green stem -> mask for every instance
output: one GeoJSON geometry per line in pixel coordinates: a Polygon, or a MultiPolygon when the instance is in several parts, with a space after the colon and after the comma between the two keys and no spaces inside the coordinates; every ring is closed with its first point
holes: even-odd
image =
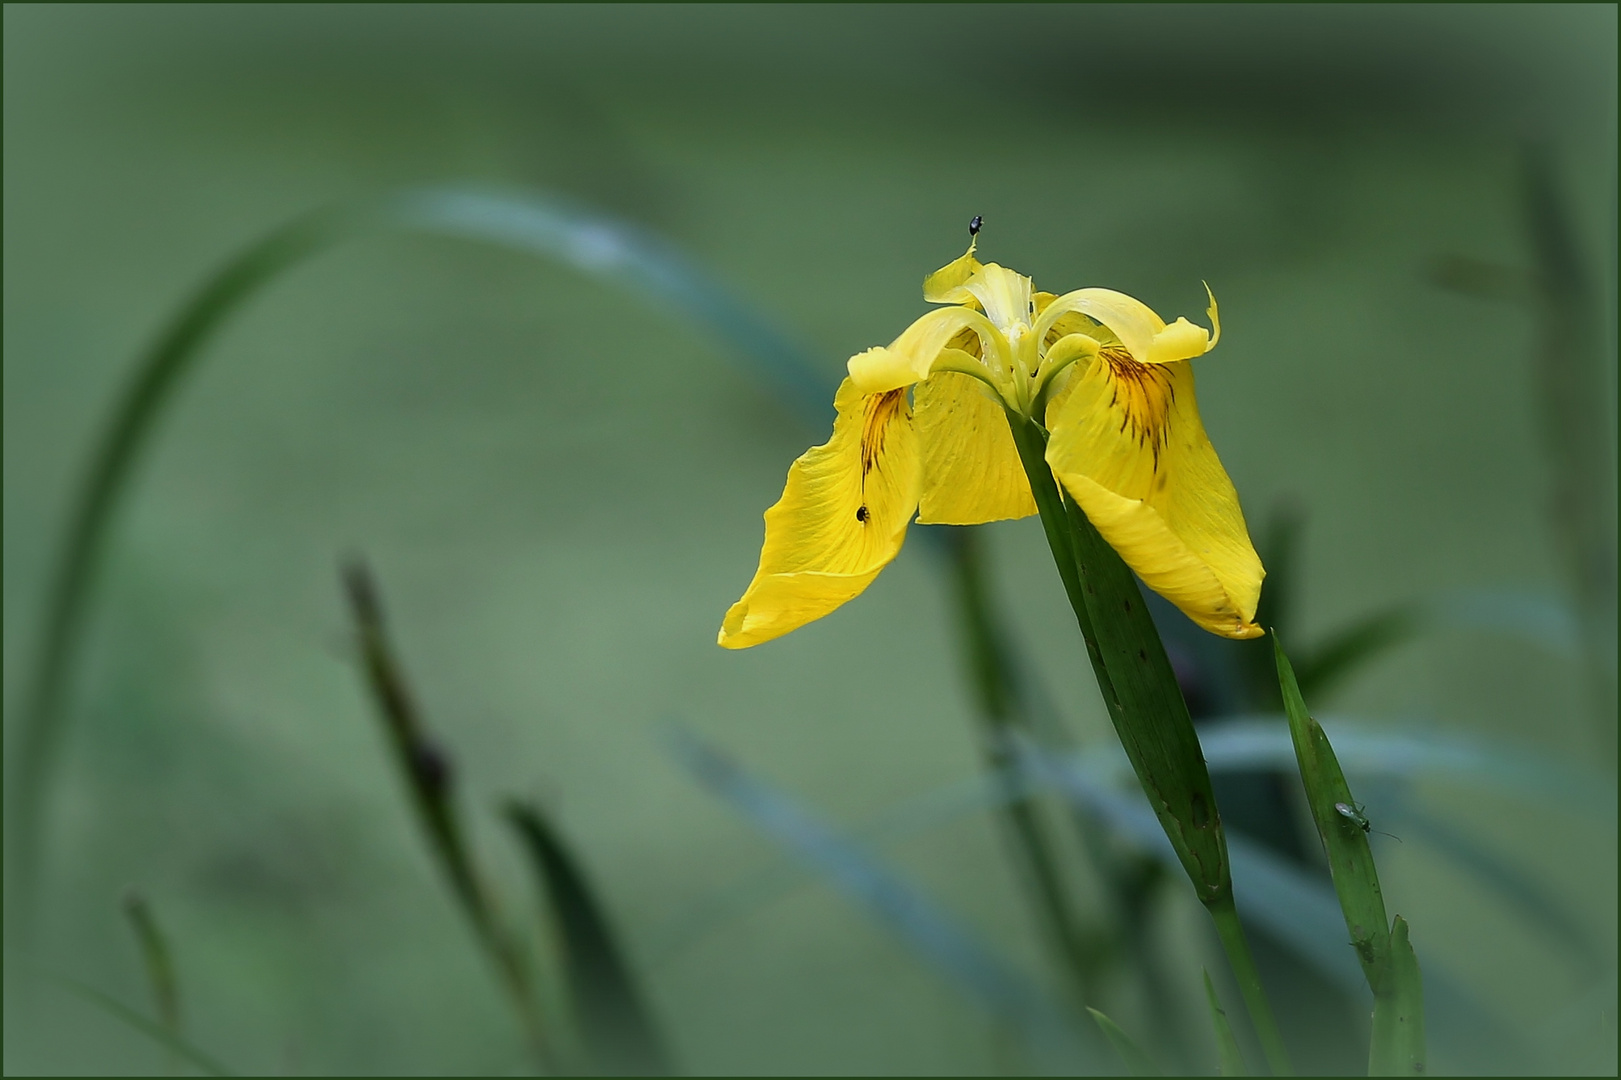
{"type": "Polygon", "coordinates": [[[1233,901],[1230,895],[1223,902],[1207,905],[1270,1068],[1274,1075],[1292,1075],[1293,1071],[1287,1051],[1272,1014],[1233,901]]]}

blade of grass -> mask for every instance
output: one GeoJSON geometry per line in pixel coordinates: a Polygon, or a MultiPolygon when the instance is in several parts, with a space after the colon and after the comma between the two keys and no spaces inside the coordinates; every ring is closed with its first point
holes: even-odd
{"type": "Polygon", "coordinates": [[[792,851],[988,1011],[1020,1033],[1033,1060],[1044,1069],[1069,1069],[1090,1059],[1091,1049],[1061,1011],[1047,996],[985,947],[968,931],[938,911],[932,901],[780,791],[747,774],[740,766],[685,727],[670,725],[666,732],[666,744],[675,759],[703,786],[742,814],[752,825],[792,851]]]}
{"type": "Polygon", "coordinates": [[[1368,1071],[1370,1076],[1424,1075],[1428,1069],[1424,1017],[1423,982],[1417,959],[1409,940],[1408,924],[1398,915],[1391,930],[1390,959],[1387,990],[1375,999],[1368,1071]]]}
{"type": "Polygon", "coordinates": [[[138,890],[131,888],[126,893],[121,907],[130,923],[141,950],[144,968],[151,988],[158,1017],[166,1029],[178,1040],[181,1036],[180,1004],[177,980],[170,950],[145,897],[138,890]]]}
{"type": "Polygon", "coordinates": [[[1045,437],[1032,422],[1009,415],[1010,425],[1036,500],[1052,552],[1082,632],[1100,689],[1121,743],[1169,839],[1202,901],[1209,902],[1230,893],[1225,848],[1209,779],[1190,718],[1161,643],[1131,573],[1084,518],[1073,519],[1045,462],[1045,437]],[[1100,617],[1119,632],[1099,635],[1100,617]]]}
{"type": "Polygon", "coordinates": [[[1207,969],[1203,975],[1207,999],[1211,1011],[1212,1021],[1217,1043],[1219,1068],[1219,1076],[1248,1076],[1249,1073],[1238,1044],[1207,969]]]}
{"type": "Polygon", "coordinates": [[[1384,982],[1389,953],[1389,923],[1368,837],[1355,815],[1360,813],[1337,760],[1320,726],[1308,713],[1288,659],[1274,633],[1273,650],[1290,730],[1311,814],[1326,853],[1347,929],[1370,988],[1377,997],[1384,982]]]}
{"type": "Polygon", "coordinates": [[[1273,644],[1280,685],[1309,807],[1326,851],[1335,888],[1354,947],[1375,1000],[1369,1054],[1369,1075],[1408,1075],[1425,1069],[1422,987],[1417,961],[1408,939],[1406,923],[1397,917],[1394,935],[1388,928],[1386,910],[1368,837],[1368,824],[1351,792],[1333,750],[1321,728],[1310,716],[1286,654],[1274,633],[1273,644]]]}
{"type": "Polygon", "coordinates": [[[1108,1041],[1120,1057],[1132,1076],[1160,1076],[1164,1074],[1140,1047],[1111,1019],[1096,1008],[1088,1007],[1088,1011],[1108,1041]]]}
{"type": "Polygon", "coordinates": [[[238,1075],[212,1057],[178,1036],[162,1024],[156,1023],[103,992],[76,980],[57,976],[54,981],[161,1045],[175,1055],[185,1060],[207,1075],[225,1077],[238,1075]]]}
{"type": "Polygon", "coordinates": [[[653,1018],[645,1005],[594,892],[572,855],[537,808],[513,799],[504,806],[504,816],[521,841],[549,903],[563,947],[568,984],[578,1023],[600,1075],[669,1076],[672,1072],[653,1018]]]}
{"type": "Polygon", "coordinates": [[[1587,687],[1601,739],[1601,758],[1616,763],[1617,706],[1616,655],[1617,612],[1616,449],[1614,430],[1613,344],[1606,342],[1604,304],[1615,304],[1613,287],[1606,293],[1591,270],[1547,146],[1531,145],[1523,153],[1523,208],[1536,268],[1536,314],[1534,385],[1553,486],[1549,518],[1564,561],[1569,592],[1579,616],[1587,687]]]}
{"type": "Polygon", "coordinates": [[[556,1054],[544,1026],[530,976],[515,945],[497,921],[470,854],[453,799],[453,774],[449,757],[429,735],[386,636],[380,597],[366,565],[353,559],[344,567],[343,578],[368,682],[384,725],[393,755],[430,848],[481,945],[497,971],[538,1065],[544,1072],[555,1072],[556,1054]]]}

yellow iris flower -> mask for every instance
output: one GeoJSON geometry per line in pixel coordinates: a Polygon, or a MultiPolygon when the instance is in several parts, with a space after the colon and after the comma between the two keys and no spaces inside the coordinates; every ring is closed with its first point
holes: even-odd
{"type": "Polygon", "coordinates": [[[1090,287],[1059,296],[1035,291],[1031,279],[993,263],[980,264],[973,247],[925,280],[925,300],[942,305],[919,318],[889,345],[853,356],[835,399],[837,416],[830,441],[806,452],[791,466],[782,498],[765,513],[766,532],[758,569],[743,597],[726,613],[718,641],[725,648],[745,648],[776,638],[829,613],[861,593],[899,552],[914,512],[920,523],[968,525],[1038,513],[1008,425],[1008,413],[1043,421],[1049,432],[1046,460],[1056,478],[1103,536],[1143,581],[1208,631],[1236,639],[1261,635],[1253,621],[1264,571],[1250,541],[1236,493],[1199,421],[1190,359],[1213,349],[1221,333],[1214,296],[1208,308],[1213,334],[1181,318],[1169,325],[1139,300],[1112,290],[1090,287]]]}

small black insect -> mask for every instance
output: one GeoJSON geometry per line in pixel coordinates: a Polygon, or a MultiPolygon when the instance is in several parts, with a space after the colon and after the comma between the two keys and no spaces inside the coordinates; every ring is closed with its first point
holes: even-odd
{"type": "Polygon", "coordinates": [[[860,522],[864,524],[869,520],[869,513],[868,508],[864,505],[860,505],[855,513],[856,519],[860,522]]]}
{"type": "Polygon", "coordinates": [[[969,224],[969,230],[971,237],[976,236],[983,225],[983,219],[981,215],[975,215],[971,220],[969,224]]]}

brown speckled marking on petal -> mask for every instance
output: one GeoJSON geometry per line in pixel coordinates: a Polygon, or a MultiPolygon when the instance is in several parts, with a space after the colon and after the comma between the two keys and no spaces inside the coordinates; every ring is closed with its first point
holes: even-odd
{"type": "Polygon", "coordinates": [[[882,452],[888,427],[896,418],[908,415],[905,388],[900,388],[868,396],[865,403],[865,416],[861,439],[861,464],[863,485],[868,474],[876,467],[878,458],[882,452]]]}
{"type": "Polygon", "coordinates": [[[1120,431],[1124,432],[1129,427],[1139,444],[1153,452],[1154,470],[1158,472],[1161,450],[1170,439],[1169,420],[1175,394],[1170,375],[1161,365],[1146,365],[1135,360],[1120,346],[1111,346],[1100,351],[1099,356],[1107,365],[1111,393],[1110,404],[1119,408],[1122,415],[1120,431]]]}

